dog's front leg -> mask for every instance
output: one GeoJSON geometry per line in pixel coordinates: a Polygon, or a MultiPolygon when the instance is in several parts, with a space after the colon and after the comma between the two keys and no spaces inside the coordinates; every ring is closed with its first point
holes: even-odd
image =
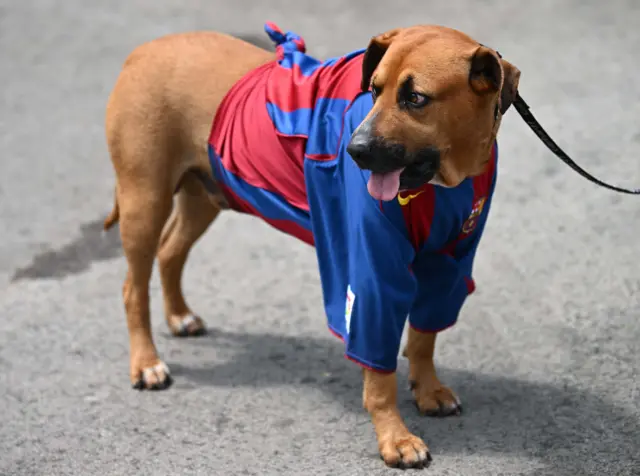
{"type": "Polygon", "coordinates": [[[410,327],[407,345],[403,353],[409,360],[409,380],[419,412],[429,416],[438,416],[459,415],[462,409],[460,401],[453,391],[447,387],[443,386],[437,376],[433,358],[437,333],[433,332],[419,332],[410,327]]]}
{"type": "Polygon", "coordinates": [[[365,408],[370,414],[376,432],[380,453],[386,464],[390,466],[406,468],[411,467],[420,468],[428,466],[431,456],[425,443],[418,437],[410,433],[403,421],[397,407],[397,381],[395,372],[386,374],[364,369],[364,378],[363,401],[365,408]]]}

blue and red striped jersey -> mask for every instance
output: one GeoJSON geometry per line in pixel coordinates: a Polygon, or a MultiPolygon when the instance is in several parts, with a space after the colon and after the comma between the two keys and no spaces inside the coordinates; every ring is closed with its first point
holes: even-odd
{"type": "Polygon", "coordinates": [[[276,228],[315,246],[320,271],[325,309],[330,330],[345,341],[347,357],[366,367],[381,371],[395,371],[402,332],[408,317],[410,325],[418,331],[435,332],[454,324],[465,299],[475,288],[472,276],[473,261],[489,211],[497,174],[497,144],[484,174],[465,180],[459,187],[448,189],[427,184],[418,189],[402,192],[391,202],[376,201],[366,190],[370,172],[359,169],[346,151],[350,136],[373,106],[371,94],[360,90],[363,49],[322,62],[306,54],[303,38],[291,32],[284,33],[272,23],[266,23],[265,30],[276,44],[276,59],[250,72],[234,85],[224,98],[215,116],[209,140],[209,151],[212,170],[232,209],[258,216],[276,228]]]}

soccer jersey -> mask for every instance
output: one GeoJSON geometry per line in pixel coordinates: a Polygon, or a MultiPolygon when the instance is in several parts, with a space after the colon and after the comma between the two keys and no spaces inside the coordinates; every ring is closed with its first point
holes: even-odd
{"type": "Polygon", "coordinates": [[[214,119],[209,142],[209,153],[213,172],[232,209],[258,216],[276,228],[315,247],[319,265],[325,309],[330,330],[345,341],[347,357],[366,367],[383,372],[395,371],[402,332],[408,316],[410,325],[418,331],[436,332],[454,324],[465,299],[475,288],[472,276],[473,261],[489,211],[497,173],[497,144],[484,173],[449,189],[428,184],[416,189],[401,192],[393,201],[377,201],[368,193],[367,184],[370,172],[359,169],[346,150],[352,134],[373,106],[372,93],[360,91],[363,49],[322,62],[306,54],[304,41],[293,32],[284,33],[269,22],[264,28],[276,44],[277,59],[251,71],[233,86],[222,101],[214,119]]]}

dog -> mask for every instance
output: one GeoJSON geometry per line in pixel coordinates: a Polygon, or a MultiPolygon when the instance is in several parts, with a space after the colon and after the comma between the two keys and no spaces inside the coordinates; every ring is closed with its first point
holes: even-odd
{"type": "Polygon", "coordinates": [[[497,176],[497,136],[502,117],[516,97],[521,72],[496,52],[455,29],[430,25],[394,29],[371,38],[367,47],[323,62],[307,55],[303,38],[267,22],[265,30],[276,46],[273,52],[227,34],[206,31],[169,35],[138,46],[127,58],[107,102],[106,137],[116,177],[114,208],[105,221],[105,230],[118,221],[128,267],[123,292],[130,342],[130,378],[135,389],[165,389],[173,382],[168,367],[159,359],[150,328],[149,283],[154,261],[158,257],[167,325],[175,336],[193,336],[205,332],[204,322],[186,303],[181,287],[182,272],[190,250],[222,209],[252,214],[316,248],[329,329],[345,342],[345,356],[363,367],[363,405],[372,418],[382,460],[391,467],[425,467],[432,459],[426,444],[407,429],[397,408],[396,364],[404,325],[409,319],[408,342],[402,354],[408,358],[410,384],[418,409],[426,415],[456,415],[462,410],[458,396],[439,381],[433,361],[436,334],[456,322],[460,308],[476,286],[472,278],[473,261],[489,212],[497,176]]]}

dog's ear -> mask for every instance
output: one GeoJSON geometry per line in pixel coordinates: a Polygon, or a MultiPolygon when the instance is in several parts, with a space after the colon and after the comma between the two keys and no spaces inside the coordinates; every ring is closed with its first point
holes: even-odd
{"type": "Polygon", "coordinates": [[[503,73],[500,59],[494,51],[484,46],[479,46],[472,57],[469,76],[469,82],[471,87],[476,93],[481,94],[494,93],[500,90],[503,80],[503,73]]]}
{"type": "Polygon", "coordinates": [[[509,62],[501,58],[498,53],[484,46],[480,46],[476,51],[472,57],[469,77],[469,81],[472,89],[479,94],[495,93],[500,91],[500,113],[504,114],[512,104],[516,97],[520,74],[519,70],[509,62]]]}
{"type": "Polygon", "coordinates": [[[501,62],[504,78],[501,93],[500,110],[501,114],[504,114],[515,100],[518,91],[519,81],[521,73],[519,69],[509,62],[501,58],[501,62]]]}
{"type": "Polygon", "coordinates": [[[393,29],[372,38],[364,55],[363,61],[362,72],[361,88],[363,92],[369,90],[371,79],[375,70],[394,38],[401,29],[393,29]]]}

